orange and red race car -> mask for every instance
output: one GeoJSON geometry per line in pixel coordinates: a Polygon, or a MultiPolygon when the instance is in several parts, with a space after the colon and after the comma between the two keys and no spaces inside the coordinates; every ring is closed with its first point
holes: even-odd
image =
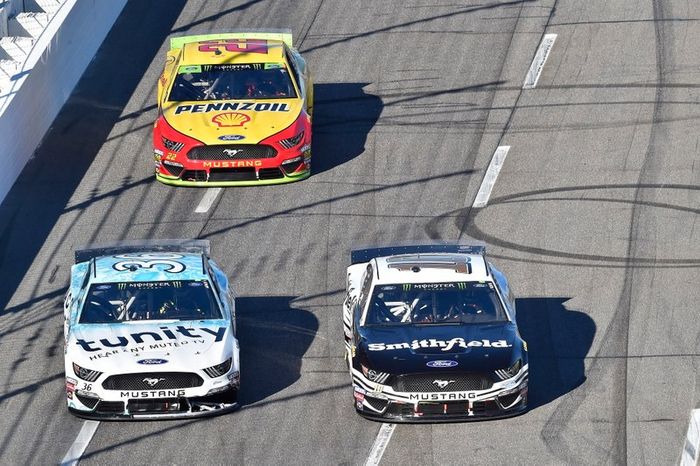
{"type": "Polygon", "coordinates": [[[292,46],[291,32],[240,32],[236,33],[179,37],[171,40],[164,71],[158,82],[158,117],[154,126],[153,138],[157,180],[167,184],[190,186],[216,186],[276,184],[300,180],[310,176],[313,86],[308,68],[303,58],[292,46]]]}

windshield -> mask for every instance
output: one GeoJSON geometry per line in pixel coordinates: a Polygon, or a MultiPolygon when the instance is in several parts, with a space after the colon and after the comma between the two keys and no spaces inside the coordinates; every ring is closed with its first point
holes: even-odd
{"type": "Polygon", "coordinates": [[[81,323],[111,323],[129,321],[175,320],[190,320],[221,319],[221,313],[207,281],[172,281],[113,283],[92,285],[87,295],[79,321],[81,323]]]}
{"type": "Polygon", "coordinates": [[[365,325],[410,324],[486,323],[507,321],[507,317],[500,303],[493,284],[489,282],[460,282],[456,283],[429,283],[376,285],[366,314],[365,325]]]}
{"type": "Polygon", "coordinates": [[[296,93],[287,69],[284,63],[260,63],[256,64],[196,65],[180,66],[176,78],[169,96],[169,102],[218,100],[296,98],[296,93]]]}

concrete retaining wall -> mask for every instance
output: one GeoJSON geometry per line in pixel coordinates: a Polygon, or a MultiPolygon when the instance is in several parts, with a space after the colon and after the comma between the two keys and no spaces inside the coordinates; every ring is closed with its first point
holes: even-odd
{"type": "Polygon", "coordinates": [[[10,85],[1,87],[0,95],[0,184],[0,203],[4,198],[25,165],[41,142],[43,137],[106,36],[127,0],[64,0],[60,7],[50,19],[44,30],[37,36],[24,62],[10,79],[10,85]]]}

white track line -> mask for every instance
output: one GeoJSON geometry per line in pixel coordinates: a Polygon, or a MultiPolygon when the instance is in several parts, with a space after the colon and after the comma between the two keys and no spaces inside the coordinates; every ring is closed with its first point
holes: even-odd
{"type": "Polygon", "coordinates": [[[698,449],[700,445],[700,409],[693,409],[691,413],[688,429],[679,465],[684,466],[694,466],[698,464],[698,459],[700,455],[698,449]]]}
{"type": "Polygon", "coordinates": [[[473,204],[473,208],[482,208],[486,206],[497,177],[502,167],[511,146],[499,146],[496,150],[493,156],[473,204]]]}
{"type": "Polygon", "coordinates": [[[208,188],[205,194],[199,204],[196,208],[194,213],[206,213],[211,207],[216,199],[222,188],[219,187],[215,188],[208,188]]]}
{"type": "Polygon", "coordinates": [[[522,89],[530,89],[535,88],[545,63],[555,41],[557,34],[546,34],[543,38],[539,46],[530,68],[527,74],[522,89]]]}
{"type": "Polygon", "coordinates": [[[84,422],[82,427],[77,437],[60,464],[62,466],[74,466],[78,464],[82,456],[95,433],[99,425],[99,421],[88,420],[84,422]]]}
{"type": "Polygon", "coordinates": [[[388,444],[396,426],[395,424],[390,424],[384,423],[380,429],[367,459],[364,465],[367,466],[375,466],[379,465],[383,454],[388,444]]]}

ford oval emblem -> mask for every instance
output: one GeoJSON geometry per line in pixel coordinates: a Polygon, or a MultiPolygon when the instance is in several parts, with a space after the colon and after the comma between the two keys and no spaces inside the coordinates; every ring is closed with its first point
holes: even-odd
{"type": "Polygon", "coordinates": [[[454,367],[458,365],[458,361],[448,360],[437,360],[433,361],[430,361],[426,363],[427,366],[433,368],[447,368],[454,367]]]}
{"type": "Polygon", "coordinates": [[[144,359],[137,361],[138,364],[149,365],[155,365],[164,364],[168,362],[167,360],[161,359],[144,359]]]}
{"type": "Polygon", "coordinates": [[[218,137],[219,140],[226,141],[237,141],[245,139],[245,136],[241,135],[223,135],[218,137]]]}

